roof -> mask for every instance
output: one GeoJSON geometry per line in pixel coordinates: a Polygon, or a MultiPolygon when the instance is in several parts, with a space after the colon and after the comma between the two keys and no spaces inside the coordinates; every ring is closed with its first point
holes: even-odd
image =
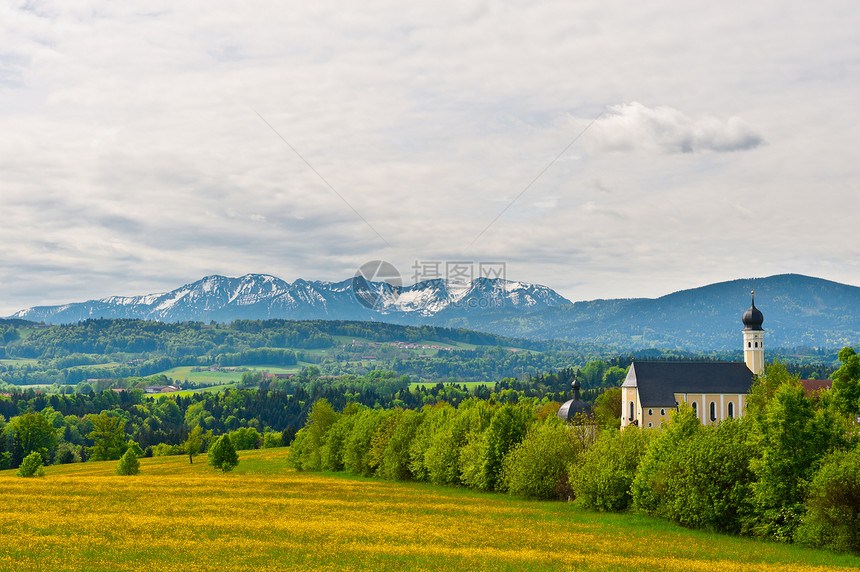
{"type": "Polygon", "coordinates": [[[577,398],[566,401],[563,405],[561,405],[557,413],[557,417],[566,421],[573,421],[577,414],[590,414],[591,410],[591,406],[577,398]]]}
{"type": "Polygon", "coordinates": [[[753,291],[751,306],[748,310],[746,310],[742,316],[742,321],[745,327],[743,331],[749,331],[762,330],[763,316],[760,310],[757,309],[754,304],[754,293],[753,291]]]}
{"type": "Polygon", "coordinates": [[[827,380],[805,379],[800,380],[800,382],[803,387],[807,397],[818,397],[822,391],[831,389],[832,385],[832,380],[826,379],[827,380]]]}
{"type": "Polygon", "coordinates": [[[638,362],[634,361],[630,369],[622,387],[637,387],[641,402],[644,407],[674,407],[676,404],[675,393],[747,394],[752,384],[754,376],[745,363],[737,362],[638,362]]]}

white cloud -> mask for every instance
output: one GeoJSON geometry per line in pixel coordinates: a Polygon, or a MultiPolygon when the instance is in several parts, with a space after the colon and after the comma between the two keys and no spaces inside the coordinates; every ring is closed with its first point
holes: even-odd
{"type": "Polygon", "coordinates": [[[763,138],[739,118],[733,116],[723,120],[707,115],[697,119],[692,119],[680,111],[667,106],[647,107],[637,102],[611,106],[609,113],[595,122],[589,133],[590,139],[598,149],[607,151],[629,151],[643,149],[668,153],[686,153],[704,151],[727,152],[753,149],[763,143],[763,138]]]}

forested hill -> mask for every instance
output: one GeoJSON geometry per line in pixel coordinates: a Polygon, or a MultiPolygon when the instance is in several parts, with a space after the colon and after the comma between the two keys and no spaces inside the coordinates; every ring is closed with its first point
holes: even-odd
{"type": "Polygon", "coordinates": [[[538,350],[559,349],[582,349],[579,344],[566,341],[547,341],[519,339],[463,329],[428,326],[407,326],[377,322],[264,320],[236,320],[228,324],[205,324],[198,322],[169,323],[140,320],[98,319],[65,325],[45,326],[24,322],[18,326],[28,331],[26,336],[21,336],[12,324],[0,324],[0,356],[47,359],[69,354],[156,353],[173,357],[215,355],[221,352],[264,347],[306,349],[330,348],[338,344],[337,338],[352,337],[378,342],[436,342],[442,344],[459,343],[484,346],[496,346],[538,350]]]}
{"type": "MultiPolygon", "coordinates": [[[[437,280],[398,291],[380,289],[380,309],[362,306],[346,282],[311,291],[309,282],[297,281],[276,297],[270,298],[276,278],[250,274],[231,286],[234,290],[215,288],[221,277],[211,277],[172,292],[171,313],[146,316],[166,322],[190,320],[232,322],[248,319],[313,317],[313,340],[320,335],[354,335],[380,341],[424,339],[459,341],[466,343],[534,348],[539,340],[564,340],[578,344],[609,345],[623,351],[653,348],[679,349],[700,352],[739,350],[742,313],[750,306],[750,290],[756,290],[756,306],[763,312],[766,348],[791,347],[838,348],[860,343],[860,288],[792,273],[761,278],[739,279],[681,291],[657,298],[594,300],[572,304],[546,287],[499,281],[476,282],[465,297],[454,299],[437,280]],[[290,305],[273,307],[270,299],[290,300],[290,305]],[[200,310],[212,307],[222,308],[217,312],[200,310]]],[[[122,310],[129,318],[138,305],[163,307],[149,295],[136,299],[116,298],[99,301],[98,308],[89,303],[20,311],[15,317],[39,320],[79,322],[77,311],[86,306],[83,316],[111,315],[122,310]]],[[[22,318],[0,322],[0,328],[24,324],[22,318]]]]}
{"type": "Polygon", "coordinates": [[[754,289],[756,306],[763,312],[766,347],[841,347],[860,343],[860,288],[793,273],[762,278],[735,280],[677,292],[655,299],[597,300],[538,311],[516,317],[477,316],[469,326],[477,329],[498,332],[503,331],[512,336],[536,339],[558,338],[602,344],[611,344],[624,348],[681,348],[694,351],[731,350],[740,348],[741,315],[750,305],[750,292],[754,289]]]}

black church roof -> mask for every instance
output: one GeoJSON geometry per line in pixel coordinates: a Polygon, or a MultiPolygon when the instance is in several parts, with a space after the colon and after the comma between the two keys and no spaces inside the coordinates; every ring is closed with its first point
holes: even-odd
{"type": "Polygon", "coordinates": [[[732,394],[748,394],[754,377],[745,363],[735,362],[634,362],[622,387],[637,387],[642,407],[676,407],[675,393],[732,394]]]}
{"type": "Polygon", "coordinates": [[[565,421],[573,421],[578,414],[587,415],[591,413],[591,406],[580,399],[576,398],[567,401],[561,405],[556,416],[565,421]]]}

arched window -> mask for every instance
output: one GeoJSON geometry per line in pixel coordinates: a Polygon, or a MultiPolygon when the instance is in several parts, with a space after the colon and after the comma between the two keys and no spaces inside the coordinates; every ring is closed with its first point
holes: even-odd
{"type": "Polygon", "coordinates": [[[630,400],[629,405],[629,421],[633,421],[634,417],[634,402],[630,400]]]}
{"type": "Polygon", "coordinates": [[[727,408],[727,413],[729,418],[734,418],[734,406],[733,402],[729,402],[727,408]]]}
{"type": "Polygon", "coordinates": [[[716,405],[714,401],[713,400],[710,404],[710,419],[712,422],[717,420],[716,413],[716,405]]]}
{"type": "Polygon", "coordinates": [[[695,401],[691,402],[692,408],[698,419],[698,413],[697,402],[695,401]]]}
{"type": "Polygon", "coordinates": [[[758,341],[755,342],[755,347],[758,348],[758,341]]]}
{"type": "Polygon", "coordinates": [[[665,409],[661,409],[660,411],[660,415],[663,416],[665,416],[666,412],[665,414],[665,409]]]}
{"type": "Polygon", "coordinates": [[[751,348],[752,346],[752,342],[748,342],[748,348],[751,348]]]}
{"type": "Polygon", "coordinates": [[[653,410],[651,409],[648,410],[648,414],[649,416],[653,415],[653,410]]]}

